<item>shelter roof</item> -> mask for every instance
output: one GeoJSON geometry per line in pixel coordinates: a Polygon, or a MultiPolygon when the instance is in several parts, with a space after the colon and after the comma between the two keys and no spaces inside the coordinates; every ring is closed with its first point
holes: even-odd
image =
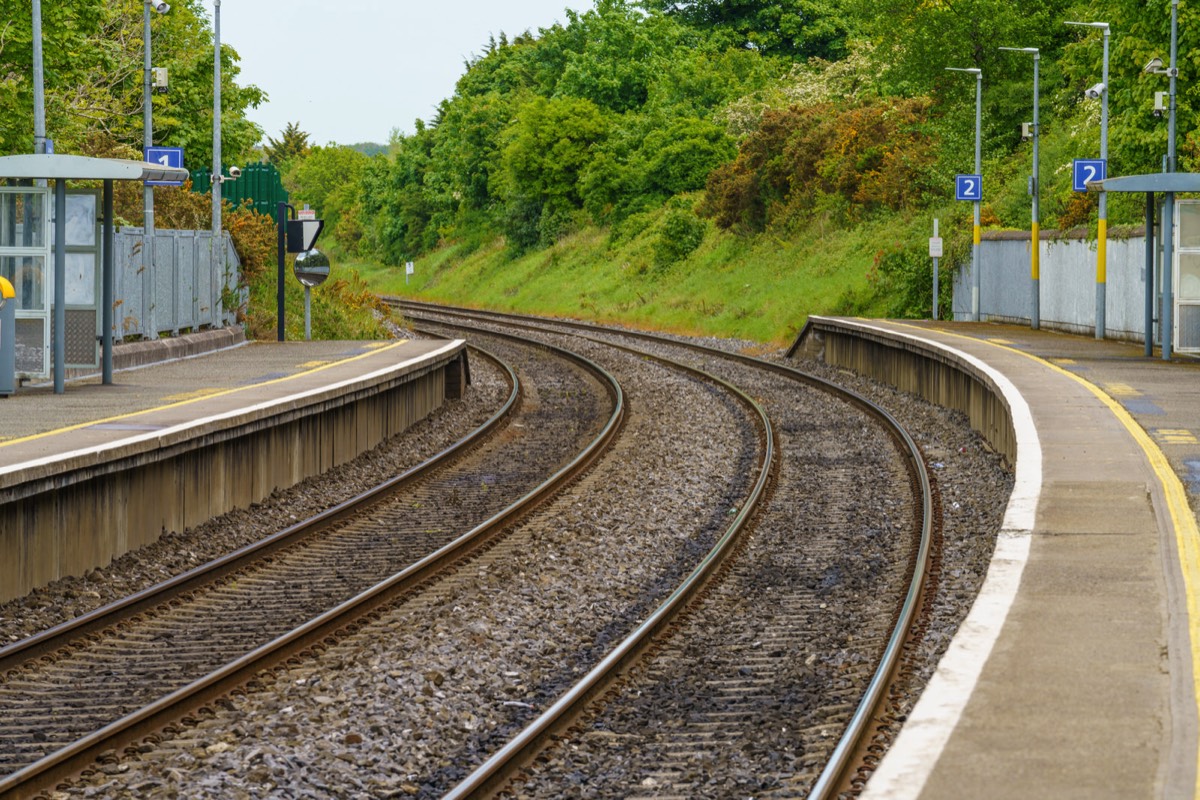
{"type": "Polygon", "coordinates": [[[30,179],[172,181],[183,181],[189,177],[189,170],[141,161],[58,154],[24,154],[0,157],[0,178],[30,179]]]}

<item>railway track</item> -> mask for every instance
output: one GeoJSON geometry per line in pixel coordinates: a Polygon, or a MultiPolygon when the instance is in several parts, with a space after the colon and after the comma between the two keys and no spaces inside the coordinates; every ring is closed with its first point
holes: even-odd
{"type": "Polygon", "coordinates": [[[810,387],[815,380],[779,365],[643,334],[627,334],[589,325],[404,305],[405,315],[428,320],[480,319],[558,334],[565,330],[606,340],[635,339],[660,351],[689,351],[708,369],[736,379],[772,411],[785,456],[770,504],[758,520],[750,543],[702,600],[651,647],[653,654],[617,681],[616,667],[630,668],[624,660],[598,667],[590,677],[448,795],[460,798],[494,792],[516,778],[521,796],[557,796],[574,775],[592,796],[651,797],[737,796],[827,796],[861,786],[877,756],[872,720],[886,717],[886,687],[922,600],[923,580],[934,538],[934,500],[923,460],[913,441],[887,414],[856,397],[853,404],[888,426],[896,451],[885,458],[878,440],[864,434],[861,420],[835,422],[825,436],[840,445],[811,452],[812,410],[792,401],[799,382],[810,387]],[[858,509],[865,475],[879,475],[870,490],[887,496],[881,520],[858,509]],[[604,702],[581,711],[584,699],[613,684],[604,702]],[[584,716],[565,733],[565,721],[584,716]],[[896,468],[896,458],[907,462],[907,471],[896,468]]]}
{"type": "MultiPolygon", "coordinates": [[[[508,767],[493,771],[472,789],[470,770],[509,750],[517,767],[538,752],[519,792],[544,797],[586,791],[593,796],[804,794],[832,754],[889,636],[887,626],[853,628],[867,617],[894,617],[904,591],[881,591],[906,569],[890,563],[914,557],[912,515],[920,500],[892,457],[898,446],[860,408],[797,388],[794,374],[668,343],[651,346],[754,395],[774,421],[774,435],[750,423],[757,411],[717,382],[631,352],[647,348],[621,335],[589,332],[585,340],[557,329],[532,335],[577,349],[619,376],[632,408],[619,439],[589,473],[455,573],[425,587],[405,604],[373,614],[352,635],[313,647],[313,657],[260,674],[246,687],[134,749],[109,754],[105,764],[63,790],[116,797],[273,795],[437,797],[504,785],[508,767]],[[749,501],[766,477],[763,435],[775,436],[778,470],[756,512],[749,501]],[[561,747],[519,743],[530,726],[561,736],[561,747]],[[751,719],[758,738],[721,736],[733,719],[751,719]],[[827,518],[855,537],[819,544],[827,518]],[[689,690],[706,682],[719,689],[721,708],[689,690]],[[610,661],[624,668],[616,684],[592,675],[610,661]],[[734,530],[731,521],[753,517],[754,533],[734,530]],[[717,579],[695,577],[701,563],[721,572],[717,579]],[[664,603],[688,608],[682,617],[658,612],[664,603]],[[632,643],[630,632],[654,630],[659,636],[632,643]],[[711,783],[713,771],[732,775],[728,785],[711,783]],[[858,600],[879,593],[875,610],[858,600]],[[752,773],[765,776],[763,785],[744,782],[752,773]],[[790,626],[788,617],[805,618],[805,629],[790,626]],[[864,575],[854,571],[863,559],[873,564],[864,575]],[[731,609],[744,626],[729,628],[731,609]],[[546,723],[548,709],[561,719],[546,723]]],[[[476,332],[472,341],[490,341],[494,333],[476,332]]]]}
{"type": "Polygon", "coordinates": [[[379,487],[255,545],[113,605],[0,650],[0,794],[23,794],[73,772],[98,754],[136,739],[171,719],[229,690],[236,682],[331,635],[486,542],[501,526],[583,470],[613,439],[625,411],[620,388],[609,375],[587,360],[549,347],[511,346],[509,356],[537,378],[521,386],[511,368],[512,394],[502,410],[459,445],[379,487]]]}
{"type": "Polygon", "coordinates": [[[302,664],[260,675],[246,691],[209,706],[188,724],[110,762],[84,776],[84,785],[111,796],[139,796],[167,780],[183,794],[216,797],[247,792],[237,784],[249,766],[256,794],[278,792],[278,781],[289,781],[331,796],[409,794],[432,797],[452,786],[472,760],[502,744],[536,710],[547,705],[652,609],[717,541],[745,522],[752,494],[762,490],[770,460],[769,429],[751,401],[708,377],[608,346],[591,346],[587,354],[637,388],[619,440],[584,479],[563,489],[554,500],[454,574],[424,587],[413,599],[385,613],[302,664]],[[300,719],[315,725],[314,740],[295,741],[300,719]],[[301,758],[280,747],[313,749],[301,758]]]}

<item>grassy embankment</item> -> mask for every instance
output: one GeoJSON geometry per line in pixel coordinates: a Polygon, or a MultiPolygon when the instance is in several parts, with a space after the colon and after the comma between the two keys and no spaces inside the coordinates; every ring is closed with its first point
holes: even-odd
{"type": "Polygon", "coordinates": [[[929,236],[930,219],[891,216],[845,228],[817,223],[785,239],[769,234],[743,238],[708,226],[701,244],[687,257],[670,264],[656,263],[655,246],[661,235],[662,210],[639,234],[620,242],[608,230],[586,228],[549,248],[513,257],[497,239],[474,250],[452,243],[415,262],[415,273],[406,286],[403,266],[373,264],[340,257],[342,266],[356,270],[374,292],[474,307],[582,318],[680,333],[751,339],[778,346],[791,341],[811,313],[883,315],[887,305],[872,274],[879,251],[929,236]]]}

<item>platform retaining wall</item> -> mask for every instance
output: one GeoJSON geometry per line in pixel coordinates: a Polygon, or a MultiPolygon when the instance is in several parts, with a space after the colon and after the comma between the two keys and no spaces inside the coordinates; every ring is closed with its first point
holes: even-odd
{"type": "Polygon", "coordinates": [[[284,489],[349,461],[403,431],[464,391],[466,351],[462,349],[413,370],[243,413],[232,419],[202,420],[184,430],[144,438],[140,443],[98,454],[86,452],[44,464],[27,464],[18,472],[0,476],[0,584],[0,602],[17,597],[62,576],[79,575],[110,563],[113,558],[152,542],[169,531],[180,531],[232,510],[263,500],[277,489],[284,489]]]}
{"type": "Polygon", "coordinates": [[[921,397],[935,404],[965,413],[972,427],[1011,465],[1015,463],[1016,443],[1010,412],[1001,392],[990,377],[968,360],[924,342],[850,320],[811,317],[788,355],[803,354],[834,366],[845,368],[921,397]]]}

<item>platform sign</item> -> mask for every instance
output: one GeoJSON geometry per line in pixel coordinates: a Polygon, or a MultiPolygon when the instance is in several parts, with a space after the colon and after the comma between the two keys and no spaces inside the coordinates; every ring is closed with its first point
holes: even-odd
{"type": "Polygon", "coordinates": [[[936,236],[929,238],[929,256],[932,258],[939,258],[943,257],[943,238],[936,236]]]}
{"type": "Polygon", "coordinates": [[[1073,159],[1072,180],[1073,190],[1077,192],[1085,192],[1089,190],[1087,184],[1091,182],[1106,180],[1106,159],[1073,159]]]}
{"type": "MultiPolygon", "coordinates": [[[[178,168],[184,168],[183,147],[152,146],[144,148],[144,161],[167,167],[178,168]]],[[[148,180],[143,183],[149,185],[181,186],[184,181],[156,181],[148,180]]]]}
{"type": "Polygon", "coordinates": [[[956,200],[963,201],[978,201],[982,200],[982,180],[980,175],[959,174],[955,176],[955,194],[956,200]]]}

